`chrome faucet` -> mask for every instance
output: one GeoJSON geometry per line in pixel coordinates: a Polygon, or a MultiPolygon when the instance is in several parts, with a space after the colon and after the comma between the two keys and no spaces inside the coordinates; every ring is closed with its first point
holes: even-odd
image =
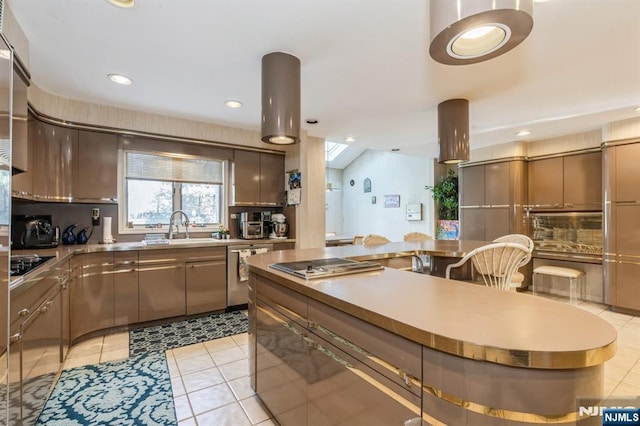
{"type": "MultiPolygon", "coordinates": [[[[176,213],[180,214],[184,216],[185,235],[185,239],[189,239],[189,219],[187,215],[184,211],[180,210],[176,210],[171,213],[169,224],[169,240],[173,240],[174,224],[174,217],[176,213]]],[[[179,231],[179,226],[180,222],[174,225],[176,226],[176,233],[180,232],[179,231]]]]}

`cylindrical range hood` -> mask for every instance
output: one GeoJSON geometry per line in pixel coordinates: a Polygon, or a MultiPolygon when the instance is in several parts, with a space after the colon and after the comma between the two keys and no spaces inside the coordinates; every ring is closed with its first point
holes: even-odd
{"type": "Polygon", "coordinates": [[[490,59],[500,55],[512,49],[522,42],[531,32],[533,25],[533,0],[430,0],[430,28],[431,42],[429,52],[433,59],[443,64],[454,65],[472,64],[490,59]]]}
{"type": "Polygon", "coordinates": [[[453,99],[442,102],[438,106],[438,123],[439,163],[453,164],[469,160],[469,101],[466,99],[453,99]]]}
{"type": "Polygon", "coordinates": [[[277,144],[293,144],[300,141],[300,60],[294,56],[281,52],[273,52],[262,57],[262,107],[261,140],[268,143],[277,144]]]}

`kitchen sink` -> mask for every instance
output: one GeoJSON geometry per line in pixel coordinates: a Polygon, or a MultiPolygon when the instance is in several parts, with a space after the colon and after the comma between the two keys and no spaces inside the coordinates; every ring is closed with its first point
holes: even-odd
{"type": "Polygon", "coordinates": [[[224,242],[224,240],[215,239],[215,238],[206,237],[204,238],[200,238],[180,239],[176,239],[168,240],[170,245],[191,244],[203,243],[210,242],[224,242]]]}

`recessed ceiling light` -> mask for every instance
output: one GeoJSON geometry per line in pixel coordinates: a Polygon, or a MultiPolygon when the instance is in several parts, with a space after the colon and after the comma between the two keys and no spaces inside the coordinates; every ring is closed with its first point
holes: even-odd
{"type": "Polygon", "coordinates": [[[235,100],[227,100],[226,102],[225,100],[225,105],[230,108],[239,108],[243,106],[243,104],[241,101],[235,100]]]}
{"type": "Polygon", "coordinates": [[[392,148],[391,151],[394,152],[398,152],[401,150],[398,148],[392,148]]]}
{"type": "Polygon", "coordinates": [[[7,49],[0,49],[0,58],[8,60],[11,58],[10,51],[7,49]]]}
{"type": "Polygon", "coordinates": [[[636,113],[637,112],[640,112],[640,106],[639,106],[635,108],[636,113]]]}
{"type": "Polygon", "coordinates": [[[135,0],[107,0],[107,2],[111,4],[120,8],[129,9],[131,9],[135,7],[135,0]]]}
{"type": "Polygon", "coordinates": [[[129,85],[133,83],[132,79],[126,76],[119,74],[108,74],[108,76],[110,80],[118,84],[125,85],[129,85]]]}
{"type": "Polygon", "coordinates": [[[516,133],[516,135],[520,137],[523,136],[527,136],[531,134],[531,132],[527,130],[523,130],[516,133]]]}
{"type": "Polygon", "coordinates": [[[345,142],[352,143],[350,142],[355,142],[355,138],[352,137],[348,137],[344,139],[345,142]]]}

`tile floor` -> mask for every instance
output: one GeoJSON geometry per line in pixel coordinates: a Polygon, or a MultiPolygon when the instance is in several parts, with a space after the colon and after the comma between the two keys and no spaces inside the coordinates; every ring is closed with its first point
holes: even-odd
{"type": "MultiPolygon", "coordinates": [[[[236,426],[249,425],[276,425],[253,392],[249,383],[247,333],[166,351],[172,383],[176,410],[179,426],[230,425],[236,426]]],[[[625,396],[640,395],[640,318],[609,311],[605,305],[589,302],[580,302],[579,306],[609,321],[618,330],[618,350],[616,356],[605,365],[605,391],[608,395],[625,396]]],[[[71,348],[65,364],[66,368],[128,357],[128,332],[89,339],[71,348]]],[[[566,298],[544,296],[566,302],[566,298]]]]}

